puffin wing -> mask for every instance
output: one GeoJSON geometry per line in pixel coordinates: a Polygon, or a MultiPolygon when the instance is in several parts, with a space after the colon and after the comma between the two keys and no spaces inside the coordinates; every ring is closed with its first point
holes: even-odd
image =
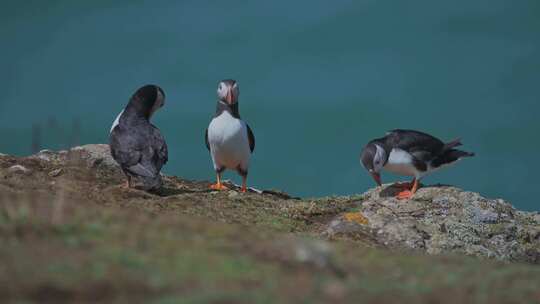
{"type": "Polygon", "coordinates": [[[137,164],[126,168],[125,170],[135,175],[140,176],[151,178],[154,178],[158,173],[153,166],[148,166],[141,163],[137,163],[137,164]]]}
{"type": "Polygon", "coordinates": [[[436,157],[444,150],[445,144],[440,140],[428,134],[422,132],[411,130],[404,130],[396,129],[398,130],[393,130],[387,133],[387,143],[393,148],[404,150],[413,156],[417,161],[428,162],[436,157]]]}
{"type": "Polygon", "coordinates": [[[142,156],[141,150],[137,146],[136,141],[133,137],[128,134],[121,128],[114,128],[110,136],[110,143],[111,153],[113,157],[123,170],[129,171],[137,174],[140,170],[143,175],[149,174],[145,170],[141,170],[141,168],[137,166],[140,163],[142,156]]]}
{"type": "Polygon", "coordinates": [[[164,138],[158,128],[152,125],[153,129],[152,139],[153,157],[153,162],[157,169],[157,171],[160,171],[163,165],[167,163],[168,159],[168,147],[164,138]]]}
{"type": "MultiPolygon", "coordinates": [[[[247,123],[246,124],[248,136],[249,146],[252,154],[255,148],[255,137],[251,129],[247,123]]],[[[207,140],[207,144],[208,146],[208,142],[207,140]]]]}
{"type": "Polygon", "coordinates": [[[205,144],[208,150],[210,151],[210,146],[208,138],[208,127],[205,132],[205,144]]]}
{"type": "Polygon", "coordinates": [[[168,151],[166,143],[158,129],[152,126],[152,130],[148,136],[139,137],[133,136],[121,128],[115,128],[111,134],[110,139],[111,154],[118,163],[122,169],[134,175],[149,177],[154,177],[158,175],[161,168],[168,160],[168,151]]]}

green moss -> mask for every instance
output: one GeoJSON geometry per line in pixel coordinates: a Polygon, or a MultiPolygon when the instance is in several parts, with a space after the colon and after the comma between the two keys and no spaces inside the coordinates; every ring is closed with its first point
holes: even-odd
{"type": "MultiPolygon", "coordinates": [[[[13,195],[13,200],[0,206],[0,298],[15,302],[98,302],[195,303],[290,303],[397,302],[404,303],[435,302],[440,303],[477,302],[481,303],[532,302],[539,298],[540,268],[531,265],[505,264],[459,256],[436,257],[386,251],[369,239],[359,239],[354,242],[339,240],[328,243],[330,250],[329,262],[320,265],[298,257],[298,246],[307,239],[320,237],[321,227],[340,213],[359,211],[363,196],[296,200],[270,194],[240,194],[232,192],[211,193],[207,189],[207,183],[186,181],[175,178],[167,179],[167,196],[152,195],[138,191],[118,188],[122,177],[102,171],[99,175],[84,168],[66,166],[61,179],[52,180],[45,172],[54,168],[33,162],[27,164],[37,175],[0,180],[0,184],[13,195]],[[31,200],[25,196],[35,191],[40,194],[31,200]],[[63,207],[58,207],[58,197],[64,198],[63,207]]],[[[497,234],[504,226],[491,225],[492,233],[497,234]]]]}

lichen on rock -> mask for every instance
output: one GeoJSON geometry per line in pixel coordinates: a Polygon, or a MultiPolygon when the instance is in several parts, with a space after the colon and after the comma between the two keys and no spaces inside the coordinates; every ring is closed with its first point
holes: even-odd
{"type": "Polygon", "coordinates": [[[539,263],[540,250],[539,223],[536,214],[516,210],[512,205],[501,199],[486,199],[479,194],[448,186],[430,186],[420,189],[412,200],[404,201],[396,200],[392,194],[400,189],[391,185],[386,185],[381,189],[373,189],[367,192],[358,211],[367,219],[364,226],[339,216],[329,225],[325,233],[330,236],[337,234],[346,236],[361,231],[371,230],[376,241],[389,247],[424,251],[429,254],[460,253],[482,257],[493,258],[504,261],[518,261],[539,263]]]}
{"type": "Polygon", "coordinates": [[[108,145],[87,145],[60,152],[45,150],[33,156],[22,158],[0,155],[0,188],[3,193],[61,193],[63,197],[78,199],[84,198],[100,205],[142,209],[153,213],[172,212],[197,216],[215,221],[260,227],[279,231],[307,234],[316,238],[329,240],[340,239],[362,246],[384,247],[393,250],[418,252],[436,255],[445,254],[463,254],[506,261],[540,263],[540,213],[519,211],[503,199],[488,199],[479,194],[448,186],[427,186],[420,189],[411,200],[401,201],[394,197],[400,189],[396,186],[388,185],[368,191],[361,195],[304,199],[295,198],[275,190],[265,190],[243,194],[239,193],[234,185],[230,185],[232,190],[227,192],[213,192],[208,189],[209,181],[192,181],[173,176],[163,175],[164,187],[161,192],[151,194],[141,191],[121,188],[124,176],[110,154],[108,145]]]}

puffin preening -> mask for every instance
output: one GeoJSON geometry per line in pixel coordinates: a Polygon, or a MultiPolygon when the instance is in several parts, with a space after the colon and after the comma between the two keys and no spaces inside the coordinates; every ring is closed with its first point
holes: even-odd
{"type": "Polygon", "coordinates": [[[140,188],[144,190],[156,190],[161,187],[162,183],[160,172],[161,168],[168,161],[168,152],[166,143],[158,128],[150,123],[150,119],[155,112],[164,105],[165,99],[165,93],[161,88],[155,85],[147,85],[138,89],[130,99],[126,107],[118,116],[111,127],[110,136],[110,147],[112,156],[119,165],[127,178],[127,187],[134,187],[132,178],[141,184],[140,188]]]}
{"type": "Polygon", "coordinates": [[[228,188],[221,182],[221,175],[225,169],[236,170],[242,177],[242,192],[247,192],[247,180],[250,158],[255,146],[255,138],[253,133],[249,126],[240,118],[238,102],[239,92],[239,85],[235,80],[229,79],[221,81],[218,85],[217,93],[218,97],[216,112],[214,117],[206,130],[205,137],[206,146],[210,152],[213,164],[216,174],[216,183],[210,186],[215,190],[225,190],[228,188]]]}
{"type": "Polygon", "coordinates": [[[474,153],[462,151],[454,148],[462,145],[459,139],[445,144],[440,140],[428,134],[422,132],[410,130],[394,130],[387,133],[384,137],[372,140],[363,149],[360,156],[361,162],[364,167],[368,171],[379,186],[382,184],[380,176],[380,172],[383,168],[395,174],[413,177],[410,188],[399,193],[397,197],[400,199],[407,199],[412,197],[419,187],[419,181],[425,176],[447,165],[452,164],[465,157],[473,157],[474,153]]]}

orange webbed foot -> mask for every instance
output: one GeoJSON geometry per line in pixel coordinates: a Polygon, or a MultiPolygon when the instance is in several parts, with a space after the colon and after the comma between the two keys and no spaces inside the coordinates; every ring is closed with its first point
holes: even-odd
{"type": "Polygon", "coordinates": [[[221,191],[225,190],[229,190],[227,189],[229,188],[224,185],[220,183],[218,183],[210,185],[210,189],[215,190],[221,191]]]}
{"type": "Polygon", "coordinates": [[[405,190],[397,194],[396,198],[400,200],[404,200],[412,198],[414,194],[412,191],[408,190],[405,190]]]}

